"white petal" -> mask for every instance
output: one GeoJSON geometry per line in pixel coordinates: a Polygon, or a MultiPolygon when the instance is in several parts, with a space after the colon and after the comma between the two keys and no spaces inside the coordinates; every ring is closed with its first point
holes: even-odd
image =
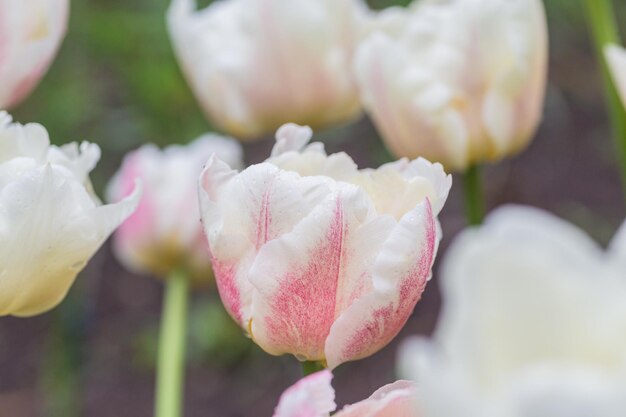
{"type": "Polygon", "coordinates": [[[468,374],[481,375],[482,383],[489,387],[497,386],[512,373],[530,363],[565,360],[593,364],[597,354],[602,356],[602,363],[623,366],[626,346],[626,310],[622,308],[621,294],[626,294],[626,285],[609,271],[599,247],[580,230],[552,216],[538,210],[512,207],[498,210],[481,229],[466,232],[451,246],[443,268],[445,305],[436,336],[451,361],[466,368],[468,374]]]}
{"type": "Polygon", "coordinates": [[[97,208],[82,184],[57,168],[48,165],[31,171],[19,180],[12,182],[3,188],[0,195],[0,262],[3,266],[0,273],[0,315],[30,316],[49,310],[62,300],[76,276],[110,233],[131,213],[138,201],[138,191],[121,204],[97,208]]]}
{"type": "Polygon", "coordinates": [[[0,56],[0,109],[6,109],[15,106],[29,94],[46,71],[56,53],[65,34],[69,10],[69,0],[45,0],[17,1],[3,0],[0,4],[0,42],[2,49],[0,56]]]}
{"type": "Polygon", "coordinates": [[[282,126],[276,133],[276,143],[272,150],[271,157],[275,157],[288,151],[301,151],[312,138],[313,132],[311,128],[307,126],[300,126],[291,123],[282,126]]]}
{"type": "Polygon", "coordinates": [[[336,406],[334,401],[335,393],[331,385],[332,373],[328,371],[321,371],[308,376],[304,378],[289,388],[282,394],[278,405],[274,413],[273,417],[329,417],[331,412],[335,410],[336,406]]]}

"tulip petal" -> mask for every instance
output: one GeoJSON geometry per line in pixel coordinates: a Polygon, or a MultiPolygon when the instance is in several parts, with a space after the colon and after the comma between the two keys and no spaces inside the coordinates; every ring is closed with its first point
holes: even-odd
{"type": "Polygon", "coordinates": [[[620,227],[610,243],[607,254],[610,260],[619,264],[623,270],[626,270],[626,221],[620,227]]]}
{"type": "Polygon", "coordinates": [[[360,359],[376,352],[392,340],[405,324],[419,299],[431,274],[431,270],[438,243],[436,222],[430,204],[427,200],[405,215],[383,244],[379,255],[375,262],[373,273],[374,290],[353,303],[336,321],[331,328],[325,347],[326,358],[330,369],[346,361],[360,359]]]}
{"type": "MultiPolygon", "coordinates": [[[[442,97],[450,97],[455,91],[437,94],[437,100],[432,96],[435,89],[428,87],[434,84],[446,85],[438,78],[448,71],[438,68],[428,69],[423,65],[416,64],[420,59],[412,56],[416,41],[399,41],[386,33],[376,32],[360,44],[357,49],[354,67],[364,105],[380,132],[387,146],[395,155],[413,157],[423,156],[431,160],[444,162],[447,168],[460,169],[466,167],[469,150],[469,132],[462,115],[448,103],[454,101],[448,98],[443,105],[434,106],[432,102],[440,102],[442,97]]],[[[419,44],[428,45],[428,39],[420,39],[419,44]]],[[[439,62],[441,57],[434,57],[429,63],[439,62]]]]}
{"type": "Polygon", "coordinates": [[[409,162],[406,158],[382,166],[394,165],[394,168],[398,170],[406,179],[423,178],[434,188],[434,195],[428,195],[435,217],[440,213],[447,198],[452,185],[452,176],[446,173],[440,163],[433,163],[420,157],[409,162]]]}
{"type": "Polygon", "coordinates": [[[328,156],[322,143],[317,142],[307,145],[312,137],[312,130],[307,126],[300,126],[292,123],[281,126],[276,135],[277,142],[272,151],[272,156],[266,161],[284,170],[297,172],[302,176],[323,175],[328,176],[336,180],[350,181],[358,172],[358,168],[350,156],[344,153],[338,153],[328,156]]]}
{"type": "Polygon", "coordinates": [[[323,360],[325,340],[337,315],[357,298],[371,289],[371,279],[368,274],[380,244],[384,241],[395,223],[390,216],[376,217],[369,201],[358,188],[343,184],[335,195],[329,197],[298,224],[293,231],[265,245],[250,270],[250,279],[256,289],[253,305],[252,335],[258,344],[271,354],[291,353],[303,360],[323,360]]]}
{"type": "Polygon", "coordinates": [[[560,358],[588,363],[590,352],[602,352],[602,363],[621,363],[626,341],[622,335],[626,332],[626,312],[622,307],[625,288],[621,278],[605,272],[606,263],[601,248],[579,229],[538,209],[507,207],[494,212],[479,230],[466,232],[450,247],[443,269],[442,288],[446,301],[436,335],[446,356],[467,366],[467,372],[479,374],[486,383],[498,386],[507,373],[502,370],[514,370],[526,363],[547,362],[560,358]],[[611,317],[610,324],[605,317],[611,317]]]}
{"type": "Polygon", "coordinates": [[[330,371],[325,370],[320,372],[315,373],[304,378],[286,390],[281,396],[279,403],[276,408],[273,417],[328,417],[333,410],[337,407],[334,401],[335,393],[331,385],[332,375],[330,371]]]}
{"type": "Polygon", "coordinates": [[[415,406],[416,388],[415,383],[408,381],[396,381],[395,383],[389,384],[379,389],[367,399],[362,401],[345,407],[334,416],[336,417],[416,417],[419,415],[415,406]]]}
{"type": "Polygon", "coordinates": [[[292,123],[288,123],[279,128],[276,134],[276,143],[273,148],[271,153],[271,157],[275,157],[289,151],[300,151],[308,144],[312,137],[313,133],[312,129],[307,126],[301,126],[292,123]]]}
{"type": "Polygon", "coordinates": [[[0,2],[0,78],[2,82],[0,86],[0,109],[6,109],[15,106],[31,92],[48,68],[56,53],[66,32],[69,9],[69,0],[38,0],[36,1],[6,1],[0,2]]]}
{"type": "Polygon", "coordinates": [[[0,265],[0,315],[30,316],[44,312],[55,306],[63,299],[75,277],[108,236],[134,209],[138,200],[138,191],[126,201],[116,205],[97,207],[83,185],[59,168],[46,165],[27,174],[5,186],[0,193],[0,265]]]}
{"type": "Polygon", "coordinates": [[[290,231],[302,216],[306,216],[328,193],[328,181],[320,177],[301,178],[297,174],[282,172],[270,164],[257,165],[250,167],[238,175],[224,163],[213,157],[207,165],[201,179],[201,188],[200,195],[203,220],[209,243],[213,266],[220,294],[228,311],[239,324],[247,328],[250,315],[251,287],[247,277],[249,269],[257,253],[266,242],[273,240],[290,231]],[[229,198],[220,198],[221,195],[229,195],[229,198]]]}
{"type": "Polygon", "coordinates": [[[482,115],[485,128],[490,138],[492,139],[491,144],[493,147],[493,154],[492,158],[499,158],[507,152],[508,148],[514,139],[516,124],[515,126],[516,110],[514,105],[513,98],[509,97],[501,91],[501,89],[494,88],[487,93],[483,104],[482,115]]]}

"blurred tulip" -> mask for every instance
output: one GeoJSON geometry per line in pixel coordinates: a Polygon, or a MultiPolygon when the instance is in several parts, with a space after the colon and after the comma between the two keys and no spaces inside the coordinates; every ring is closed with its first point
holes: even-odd
{"type": "Polygon", "coordinates": [[[626,49],[617,45],[610,45],[605,48],[605,54],[610,71],[615,83],[623,104],[626,106],[626,49]]]}
{"type": "MultiPolygon", "coordinates": [[[[326,370],[307,376],[286,390],[281,397],[273,417],[330,417],[330,413],[336,409],[336,405],[334,401],[335,393],[330,383],[332,378],[331,372],[326,370]]],[[[413,404],[417,392],[415,385],[408,381],[398,381],[392,384],[387,385],[378,390],[367,399],[345,407],[332,416],[336,417],[418,417],[413,404]]]]}
{"type": "Polygon", "coordinates": [[[66,32],[69,9],[69,0],[0,0],[0,109],[6,109],[15,106],[29,94],[47,70],[57,51],[66,32]]]}
{"type": "Polygon", "coordinates": [[[130,270],[141,273],[151,273],[164,279],[176,268],[184,269],[191,279],[197,283],[209,282],[212,278],[210,261],[206,240],[202,228],[198,203],[197,180],[207,159],[214,154],[234,167],[241,168],[243,164],[241,147],[235,140],[208,133],[186,146],[172,145],[161,151],[155,145],[146,145],[126,156],[121,168],[111,181],[108,188],[108,200],[117,202],[125,198],[132,190],[134,182],[137,178],[141,179],[144,191],[137,211],[125,221],[117,231],[114,238],[114,250],[119,260],[130,270]]]}
{"type": "Polygon", "coordinates": [[[346,361],[363,358],[383,348],[402,328],[420,297],[430,276],[440,236],[436,217],[446,200],[452,180],[439,165],[420,159],[410,162],[404,159],[377,169],[358,170],[351,158],[343,152],[327,156],[320,142],[307,145],[312,135],[311,128],[289,124],[279,130],[271,158],[239,173],[217,158],[210,159],[200,181],[200,199],[203,222],[208,239],[219,292],[229,313],[265,351],[275,355],[290,353],[303,361],[326,361],[330,369],[346,361]]]}
{"type": "Polygon", "coordinates": [[[380,17],[387,22],[359,46],[356,55],[355,69],[363,103],[391,151],[398,156],[415,157],[420,156],[443,163],[448,170],[464,170],[472,165],[488,161],[496,161],[521,151],[529,143],[541,118],[547,71],[547,30],[542,0],[472,0],[418,1],[410,9],[395,9],[384,11],[380,17]]]}
{"type": "Polygon", "coordinates": [[[50,145],[47,131],[39,124],[20,125],[11,122],[11,118],[5,111],[0,113],[0,315],[30,316],[44,312],[57,305],[64,297],[77,275],[109,235],[135,208],[139,199],[137,187],[129,197],[117,204],[101,206],[91,189],[88,176],[100,157],[100,150],[97,145],[83,142],[80,146],[74,143],[60,147],[50,145]]]}
{"type": "Polygon", "coordinates": [[[211,121],[222,130],[243,139],[251,139],[273,132],[285,122],[294,122],[320,127],[351,120],[361,113],[357,89],[351,71],[354,48],[360,37],[365,8],[358,0],[230,0],[215,2],[203,10],[197,12],[195,0],[173,0],[168,15],[170,34],[181,65],[196,96],[211,121]]]}
{"type": "Polygon", "coordinates": [[[626,225],[606,253],[580,230],[567,223],[537,209],[511,207],[502,209],[488,217],[485,227],[464,232],[453,244],[444,261],[442,279],[444,306],[433,342],[414,340],[404,347],[400,369],[418,381],[423,417],[566,417],[578,416],[623,417],[626,403],[626,225]]]}

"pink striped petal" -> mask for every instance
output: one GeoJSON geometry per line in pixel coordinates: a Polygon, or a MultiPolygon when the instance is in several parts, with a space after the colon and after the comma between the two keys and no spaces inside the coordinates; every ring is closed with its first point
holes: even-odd
{"type": "Polygon", "coordinates": [[[300,178],[296,173],[284,172],[269,164],[255,165],[238,174],[221,161],[213,158],[208,164],[201,178],[200,191],[204,225],[209,243],[213,266],[220,295],[228,311],[242,327],[247,328],[250,314],[252,287],[248,279],[248,271],[258,252],[267,243],[290,231],[299,220],[306,215],[329,193],[328,182],[322,178],[300,178]],[[228,198],[221,197],[228,194],[228,198]]]}
{"type": "Polygon", "coordinates": [[[253,305],[252,335],[258,344],[271,354],[291,353],[303,360],[324,360],[324,345],[334,321],[345,308],[363,294],[371,291],[371,278],[367,274],[373,264],[378,247],[385,240],[395,221],[389,216],[375,216],[371,203],[358,188],[343,184],[335,195],[327,199],[298,224],[293,231],[265,245],[261,250],[250,272],[250,279],[256,290],[253,305]]]}
{"type": "Polygon", "coordinates": [[[382,348],[395,337],[407,321],[420,297],[431,274],[431,270],[438,244],[438,236],[436,222],[429,202],[426,200],[404,216],[384,243],[373,269],[373,280],[374,290],[353,303],[336,321],[332,327],[325,346],[325,353],[330,370],[344,362],[367,357],[382,348]]]}

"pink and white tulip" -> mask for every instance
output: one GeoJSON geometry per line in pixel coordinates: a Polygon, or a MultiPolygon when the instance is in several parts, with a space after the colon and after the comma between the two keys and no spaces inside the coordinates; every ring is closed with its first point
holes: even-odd
{"type": "Polygon", "coordinates": [[[433,340],[415,339],[404,346],[400,368],[406,376],[416,380],[420,387],[420,408],[424,417],[568,417],[576,416],[620,417],[626,409],[626,241],[626,222],[606,251],[575,226],[537,209],[522,207],[506,207],[493,212],[481,227],[463,232],[450,247],[444,260],[441,276],[443,307],[433,340]]]}
{"type": "MultiPolygon", "coordinates": [[[[331,385],[332,375],[330,371],[326,370],[308,376],[299,381],[284,392],[274,413],[273,417],[330,417],[330,413],[336,409],[336,405],[334,401],[335,393],[331,385]]],[[[414,383],[407,381],[398,381],[379,389],[367,399],[345,407],[332,416],[337,417],[419,417],[415,405],[415,399],[417,395],[417,390],[414,383]]]]}
{"type": "Polygon", "coordinates": [[[320,127],[352,120],[362,112],[355,81],[351,71],[354,50],[361,36],[365,7],[357,0],[230,0],[215,2],[203,10],[196,10],[196,0],[173,0],[168,15],[169,30],[173,45],[189,84],[208,117],[222,130],[241,139],[253,139],[273,132],[284,123],[293,122],[320,127]]]}
{"type": "Polygon", "coordinates": [[[464,170],[471,165],[501,159],[519,152],[528,145],[542,116],[547,70],[547,29],[542,0],[453,0],[449,1],[417,1],[410,8],[385,10],[380,16],[380,30],[374,31],[359,47],[356,54],[355,69],[363,103],[390,150],[397,156],[412,157],[420,156],[442,163],[448,170],[464,170]]]}
{"type": "Polygon", "coordinates": [[[243,164],[241,146],[232,139],[213,134],[207,134],[186,145],[174,145],[161,150],[150,144],[130,153],[126,156],[120,169],[108,186],[108,199],[115,202],[123,200],[132,190],[137,177],[142,180],[143,193],[138,210],[123,223],[114,236],[114,250],[119,260],[129,269],[136,272],[153,274],[165,279],[174,269],[183,268],[196,283],[209,282],[212,276],[207,244],[200,221],[197,188],[197,180],[208,158],[214,154],[234,167],[240,168],[243,164]]]}
{"type": "Polygon", "coordinates": [[[327,156],[321,143],[308,144],[312,135],[311,128],[289,124],[279,129],[272,155],[267,161],[238,172],[216,157],[210,159],[200,179],[200,198],[202,215],[220,295],[229,313],[266,352],[276,355],[291,353],[301,360],[325,361],[331,369],[344,362],[369,356],[383,347],[396,336],[411,314],[428,281],[440,238],[437,217],[447,197],[452,182],[441,166],[422,159],[398,161],[376,169],[359,170],[348,155],[339,153],[327,156]]]}
{"type": "Polygon", "coordinates": [[[56,53],[66,32],[69,9],[69,0],[0,0],[0,109],[7,109],[16,105],[29,94],[46,72],[56,53]]]}
{"type": "Polygon", "coordinates": [[[0,113],[0,315],[30,316],[47,311],[61,302],[77,275],[110,234],[135,208],[139,199],[139,193],[137,189],[124,200],[116,204],[101,206],[91,188],[88,175],[100,158],[100,150],[97,145],[84,142],[80,145],[73,143],[61,147],[51,146],[47,131],[39,124],[22,125],[11,122],[11,118],[5,111],[0,113]]]}

